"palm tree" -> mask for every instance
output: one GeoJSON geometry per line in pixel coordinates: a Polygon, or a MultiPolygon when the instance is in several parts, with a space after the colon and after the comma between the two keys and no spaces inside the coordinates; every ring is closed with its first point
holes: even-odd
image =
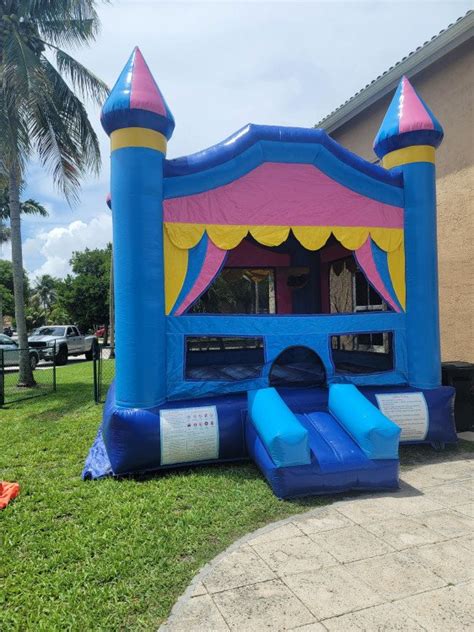
{"type": "MultiPolygon", "coordinates": [[[[0,212],[0,250],[3,243],[7,243],[10,239],[10,231],[8,227],[4,224],[3,219],[0,212]]],[[[1,291],[0,292],[0,334],[4,333],[3,332],[3,299],[1,291]]],[[[0,290],[4,286],[0,285],[0,290]]]]}
{"type": "Polygon", "coordinates": [[[34,289],[34,293],[32,297],[37,299],[45,314],[48,315],[54,302],[56,301],[57,295],[56,286],[57,288],[57,280],[50,275],[44,274],[37,279],[34,289]]]}
{"type": "Polygon", "coordinates": [[[100,154],[98,141],[83,104],[76,93],[101,103],[108,93],[106,85],[60,47],[89,44],[95,39],[99,26],[95,0],[0,0],[0,172],[8,179],[9,208],[14,278],[15,314],[20,348],[25,350],[20,356],[20,369],[19,384],[29,386],[34,384],[27,351],[28,345],[23,294],[23,266],[20,212],[20,190],[27,163],[35,150],[41,162],[52,174],[54,181],[70,203],[78,199],[80,180],[86,173],[98,172],[100,165],[100,154]]]}
{"type": "MultiPolygon", "coordinates": [[[[47,217],[49,214],[45,207],[35,200],[33,199],[27,199],[20,203],[20,213],[26,215],[38,215],[42,217],[47,217]]],[[[5,183],[3,187],[0,191],[0,220],[7,220],[10,218],[9,195],[8,187],[5,183]]],[[[3,184],[1,176],[0,178],[0,186],[3,184]]]]}
{"type": "MultiPolygon", "coordinates": [[[[11,232],[9,227],[4,222],[9,219],[9,194],[5,179],[0,176],[0,203],[0,246],[5,243],[9,242],[11,238],[11,232]]],[[[31,199],[20,202],[20,213],[30,215],[39,215],[43,217],[48,217],[48,212],[38,201],[31,199]]],[[[0,296],[0,333],[3,333],[3,303],[1,293],[0,296]]]]}

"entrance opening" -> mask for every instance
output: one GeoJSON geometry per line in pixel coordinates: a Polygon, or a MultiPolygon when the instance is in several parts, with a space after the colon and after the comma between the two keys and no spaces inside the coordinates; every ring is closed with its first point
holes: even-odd
{"type": "Polygon", "coordinates": [[[286,241],[275,247],[262,246],[250,237],[245,238],[238,246],[229,252],[225,263],[207,289],[189,309],[188,314],[282,315],[356,313],[362,311],[387,311],[388,306],[358,266],[354,253],[344,247],[332,236],[321,249],[314,251],[306,250],[291,233],[286,241]]]}
{"type": "Polygon", "coordinates": [[[270,370],[269,379],[270,386],[286,386],[290,385],[307,386],[326,386],[326,372],[323,363],[317,353],[308,347],[302,346],[293,346],[286,349],[275,359],[270,370]]]}

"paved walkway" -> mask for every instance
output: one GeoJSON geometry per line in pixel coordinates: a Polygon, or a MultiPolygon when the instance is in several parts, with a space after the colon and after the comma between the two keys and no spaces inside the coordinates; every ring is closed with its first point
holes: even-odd
{"type": "Polygon", "coordinates": [[[167,624],[160,628],[160,632],[259,632],[264,630],[306,632],[366,630],[443,631],[474,630],[474,546],[474,459],[457,454],[452,460],[423,465],[402,471],[402,488],[396,493],[366,497],[352,497],[269,526],[239,541],[203,569],[175,606],[167,624]]]}

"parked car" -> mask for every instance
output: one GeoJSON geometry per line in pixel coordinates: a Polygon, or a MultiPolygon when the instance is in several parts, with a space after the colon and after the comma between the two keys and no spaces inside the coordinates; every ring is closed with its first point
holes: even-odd
{"type": "MultiPolygon", "coordinates": [[[[3,367],[16,366],[19,364],[19,350],[18,343],[5,334],[0,334],[0,349],[1,353],[0,356],[3,355],[3,367]]],[[[30,366],[34,371],[40,359],[39,351],[29,348],[30,366]]],[[[0,357],[0,367],[2,363],[0,357]]]]}
{"type": "Polygon", "coordinates": [[[36,329],[28,339],[30,346],[37,350],[41,358],[47,360],[52,360],[55,353],[55,361],[57,365],[63,365],[67,363],[69,356],[76,356],[85,354],[87,360],[92,360],[95,347],[98,345],[96,336],[82,336],[77,327],[73,325],[48,325],[36,329]]]}

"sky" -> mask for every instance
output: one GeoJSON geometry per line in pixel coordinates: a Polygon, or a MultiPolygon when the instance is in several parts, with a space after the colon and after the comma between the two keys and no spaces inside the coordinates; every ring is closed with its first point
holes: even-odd
{"type": "MultiPolygon", "coordinates": [[[[176,120],[176,128],[168,146],[168,158],[195,152],[217,143],[248,123],[310,127],[395,63],[471,9],[472,1],[378,0],[373,2],[321,0],[213,1],[112,0],[109,4],[98,3],[102,28],[97,40],[89,47],[69,51],[81,62],[112,87],[135,45],[139,46],[176,120]]],[[[63,278],[70,270],[69,261],[74,251],[105,246],[112,238],[112,217],[104,202],[109,189],[109,142],[99,123],[100,108],[87,104],[88,113],[100,139],[103,165],[100,176],[83,180],[79,204],[71,209],[53,185],[51,176],[33,159],[28,169],[25,196],[37,199],[49,210],[49,218],[26,218],[23,222],[24,265],[33,279],[45,273],[63,278]]],[[[0,250],[0,258],[10,258],[9,245],[0,250]]]]}

